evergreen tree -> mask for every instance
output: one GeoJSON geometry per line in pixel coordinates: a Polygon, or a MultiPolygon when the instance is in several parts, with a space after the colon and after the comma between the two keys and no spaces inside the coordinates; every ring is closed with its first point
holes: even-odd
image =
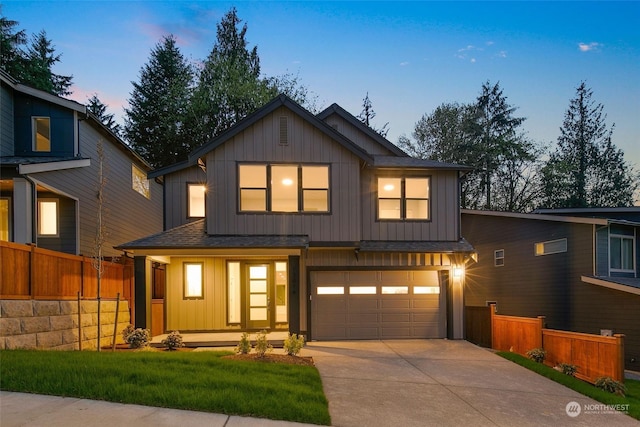
{"type": "Polygon", "coordinates": [[[372,107],[372,103],[367,92],[365,97],[363,100],[363,109],[361,113],[357,117],[361,122],[382,136],[386,138],[388,131],[388,122],[381,128],[375,128],[372,123],[373,118],[375,118],[376,114],[372,107]]]}
{"type": "Polygon", "coordinates": [[[7,18],[1,14],[2,5],[0,3],[0,66],[4,71],[8,73],[13,77],[19,80],[25,65],[25,59],[21,48],[27,43],[27,38],[25,30],[16,31],[15,28],[19,23],[7,18]]]}
{"type": "Polygon", "coordinates": [[[246,39],[247,25],[239,26],[241,22],[237,15],[236,9],[232,8],[217,25],[217,39],[212,50],[203,64],[193,102],[190,127],[196,131],[197,142],[201,144],[218,135],[269,101],[274,95],[274,85],[269,85],[269,79],[260,79],[260,62],[256,47],[248,48],[246,39]]]}
{"type": "Polygon", "coordinates": [[[125,119],[124,134],[128,142],[154,167],[162,167],[184,159],[192,149],[196,147],[191,129],[187,125],[193,80],[193,69],[186,61],[176,44],[175,38],[171,35],[164,38],[152,49],[148,63],[141,68],[139,82],[131,82],[134,88],[129,99],[129,108],[125,109],[125,119]]]}
{"type": "Polygon", "coordinates": [[[634,193],[639,184],[638,174],[624,160],[623,152],[615,147],[612,142],[613,126],[608,128],[605,121],[604,106],[592,100],[592,91],[583,81],[577,88],[575,97],[570,102],[561,128],[557,146],[542,170],[542,178],[545,207],[553,208],[570,207],[580,208],[585,207],[612,207],[629,206],[633,204],[634,193]]]}
{"type": "Polygon", "coordinates": [[[89,111],[95,115],[104,125],[112,131],[115,135],[120,136],[121,132],[121,128],[119,124],[115,121],[114,114],[110,113],[107,113],[107,106],[101,102],[96,93],[91,97],[88,101],[87,107],[89,111]]]}
{"type": "Polygon", "coordinates": [[[60,61],[61,54],[56,54],[51,40],[47,38],[46,32],[43,30],[34,36],[31,43],[26,52],[26,64],[21,76],[19,78],[23,84],[27,84],[41,90],[60,96],[65,96],[72,93],[69,89],[72,84],[72,76],[64,76],[53,73],[52,67],[60,61]]]}

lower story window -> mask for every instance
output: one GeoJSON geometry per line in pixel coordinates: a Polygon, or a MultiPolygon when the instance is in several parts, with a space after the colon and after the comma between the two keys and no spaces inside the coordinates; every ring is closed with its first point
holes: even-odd
{"type": "Polygon", "coordinates": [[[193,262],[186,262],[183,264],[184,274],[184,299],[195,298],[203,298],[204,280],[204,264],[201,262],[191,263],[193,262]]]}
{"type": "Polygon", "coordinates": [[[38,235],[52,237],[58,236],[59,233],[58,228],[58,199],[38,199],[38,235]]]}
{"type": "Polygon", "coordinates": [[[10,231],[10,204],[8,198],[0,198],[0,240],[5,241],[9,241],[10,231]]]}

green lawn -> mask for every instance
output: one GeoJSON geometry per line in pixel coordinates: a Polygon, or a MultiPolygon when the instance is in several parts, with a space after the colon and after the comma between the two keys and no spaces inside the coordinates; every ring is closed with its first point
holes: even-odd
{"type": "Polygon", "coordinates": [[[574,390],[599,402],[612,405],[617,404],[629,404],[629,410],[628,415],[640,420],[640,381],[625,379],[625,386],[627,391],[625,397],[621,397],[599,389],[588,383],[573,377],[571,377],[541,363],[537,363],[525,357],[515,353],[509,352],[498,352],[497,354],[522,366],[574,390]]]}
{"type": "Polygon", "coordinates": [[[325,425],[330,425],[330,417],[319,374],[316,367],[226,360],[221,358],[229,352],[81,352],[0,350],[0,386],[2,390],[75,397],[125,403],[257,417],[325,425]]]}

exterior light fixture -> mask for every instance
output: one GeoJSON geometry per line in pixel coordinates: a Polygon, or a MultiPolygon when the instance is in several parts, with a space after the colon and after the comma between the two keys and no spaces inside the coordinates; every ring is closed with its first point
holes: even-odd
{"type": "Polygon", "coordinates": [[[455,267],[453,270],[453,277],[456,278],[462,278],[462,277],[464,273],[464,269],[460,267],[455,267]]]}
{"type": "Polygon", "coordinates": [[[292,179],[288,178],[286,178],[282,180],[282,184],[288,186],[292,185],[293,183],[292,179]]]}

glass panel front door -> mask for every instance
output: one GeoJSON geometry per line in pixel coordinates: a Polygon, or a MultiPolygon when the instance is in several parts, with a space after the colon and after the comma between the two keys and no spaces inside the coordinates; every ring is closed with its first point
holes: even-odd
{"type": "Polygon", "coordinates": [[[253,329],[267,329],[271,327],[269,281],[269,267],[266,263],[262,265],[248,265],[248,272],[248,328],[253,329]]]}

